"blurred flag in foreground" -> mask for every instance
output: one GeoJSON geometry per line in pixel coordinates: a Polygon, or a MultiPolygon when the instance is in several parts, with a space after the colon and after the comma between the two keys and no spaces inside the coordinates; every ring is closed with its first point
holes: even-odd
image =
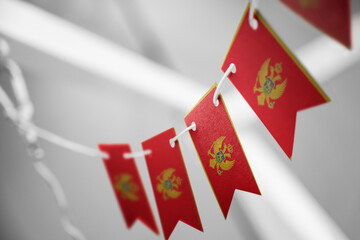
{"type": "Polygon", "coordinates": [[[332,37],[347,47],[351,49],[351,17],[350,0],[281,0],[284,4],[320,30],[332,37]]]}
{"type": "Polygon", "coordinates": [[[131,152],[129,144],[99,144],[99,149],[109,155],[109,159],[103,159],[104,164],[108,173],[115,194],[128,228],[132,226],[137,219],[141,221],[155,233],[158,234],[158,229],[152,212],[137,168],[134,159],[125,159],[123,154],[131,152]]]}

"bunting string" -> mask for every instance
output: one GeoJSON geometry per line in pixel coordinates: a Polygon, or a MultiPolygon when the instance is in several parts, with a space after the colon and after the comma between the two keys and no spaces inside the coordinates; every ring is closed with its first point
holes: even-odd
{"type": "Polygon", "coordinates": [[[169,140],[170,145],[173,149],[175,147],[175,143],[181,135],[182,135],[186,132],[190,131],[191,130],[196,131],[196,123],[194,122],[192,122],[191,125],[182,131],[177,135],[169,140]]]}
{"type": "Polygon", "coordinates": [[[252,29],[256,30],[258,27],[258,23],[254,16],[255,12],[256,7],[257,9],[258,4],[258,0],[250,0],[250,4],[249,21],[249,25],[250,25],[252,29]]]}
{"type": "MultiPolygon", "coordinates": [[[[17,108],[3,88],[0,85],[0,103],[3,107],[5,117],[17,128],[21,136],[23,136],[27,144],[28,153],[33,160],[33,166],[37,173],[41,176],[52,192],[60,211],[60,222],[65,232],[74,240],[86,240],[86,238],[80,230],[72,224],[68,216],[68,202],[62,186],[57,178],[44,162],[44,150],[38,144],[38,138],[41,138],[58,146],[90,157],[108,159],[110,155],[97,149],[89,147],[79,143],[74,142],[42,128],[34,124],[32,118],[34,114],[34,108],[29,96],[26,84],[20,67],[14,59],[9,58],[9,48],[8,44],[4,39],[0,39],[0,58],[2,70],[9,71],[11,84],[18,107],[17,108]]],[[[150,149],[137,152],[124,153],[123,157],[127,159],[143,157],[152,153],[150,149]]],[[[175,148],[175,143],[181,135],[191,130],[196,131],[196,125],[194,121],[192,124],[177,135],[169,140],[170,146],[175,148]]],[[[228,76],[230,72],[236,72],[235,65],[229,66],[229,72],[224,74],[219,84],[228,76]]]]}
{"type": "Polygon", "coordinates": [[[147,149],[147,150],[135,152],[127,153],[126,153],[122,156],[126,159],[129,159],[134,158],[143,157],[147,155],[149,155],[153,152],[149,149],[147,149]]]}
{"type": "MultiPolygon", "coordinates": [[[[0,86],[0,103],[3,107],[5,117],[17,128],[21,136],[23,136],[27,144],[28,153],[33,160],[33,166],[37,173],[41,176],[52,192],[60,211],[60,222],[65,232],[74,240],[86,240],[84,234],[76,227],[72,224],[67,213],[68,207],[67,199],[64,191],[59,181],[52,171],[47,166],[44,161],[44,150],[38,144],[38,138],[41,138],[56,145],[89,157],[100,158],[106,160],[110,159],[108,153],[74,142],[42,128],[34,124],[32,119],[34,114],[34,108],[29,96],[26,84],[21,69],[17,63],[9,57],[9,47],[7,43],[4,39],[0,39],[0,61],[2,69],[8,71],[10,75],[10,79],[16,102],[18,106],[13,103],[4,89],[0,86]]],[[[219,104],[217,100],[220,93],[220,88],[224,80],[228,77],[230,73],[235,73],[236,69],[235,64],[230,64],[228,69],[221,79],[214,95],[214,105],[219,104]]],[[[128,152],[123,154],[123,159],[129,159],[148,156],[153,152],[150,148],[145,150],[136,152],[128,152]]],[[[177,135],[169,139],[169,143],[172,148],[175,148],[175,143],[181,135],[191,130],[196,132],[196,125],[193,121],[190,126],[186,128],[177,135]]]]}
{"type": "Polygon", "coordinates": [[[45,130],[39,128],[34,125],[32,120],[34,109],[29,97],[26,85],[19,65],[13,60],[8,58],[9,50],[8,44],[5,40],[1,40],[0,49],[2,67],[9,72],[11,77],[11,83],[18,106],[17,109],[1,86],[0,87],[0,102],[4,109],[5,116],[16,126],[27,144],[28,153],[33,160],[32,163],[35,170],[42,178],[51,190],[54,196],[60,211],[60,222],[65,232],[74,240],[86,240],[86,238],[80,230],[72,224],[68,216],[68,204],[66,196],[62,187],[59,181],[53,173],[44,162],[44,150],[38,146],[38,138],[40,135],[45,139],[59,144],[64,147],[84,153],[92,153],[90,155],[96,155],[96,152],[79,144],[74,143],[57,136],[45,130]]]}
{"type": "Polygon", "coordinates": [[[218,97],[219,97],[221,87],[224,81],[229,75],[231,73],[236,73],[236,67],[234,63],[231,63],[228,68],[225,72],[217,87],[213,97],[213,102],[216,107],[219,105],[218,97]]]}

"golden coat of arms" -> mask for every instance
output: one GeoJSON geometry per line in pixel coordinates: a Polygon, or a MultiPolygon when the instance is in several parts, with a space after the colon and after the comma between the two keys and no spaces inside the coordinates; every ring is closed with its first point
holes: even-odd
{"type": "Polygon", "coordinates": [[[320,4],[319,0],[298,0],[299,5],[303,8],[316,8],[320,6],[320,4]]]}
{"type": "Polygon", "coordinates": [[[165,201],[169,198],[177,198],[181,195],[182,191],[179,191],[179,187],[181,184],[182,180],[181,178],[174,175],[175,169],[171,168],[169,168],[160,173],[157,177],[158,182],[157,187],[157,191],[163,194],[163,197],[165,201]]]}
{"type": "Polygon", "coordinates": [[[115,182],[114,186],[116,190],[120,192],[122,198],[125,199],[132,201],[137,201],[139,200],[139,196],[137,194],[138,190],[139,192],[139,188],[138,184],[134,183],[132,179],[133,178],[131,174],[123,173],[124,174],[120,174],[114,177],[115,181],[115,182]]]}
{"type": "Polygon", "coordinates": [[[257,96],[257,100],[259,105],[264,105],[266,100],[267,105],[270,109],[274,108],[275,101],[271,101],[280,98],[283,94],[287,83],[287,79],[282,81],[281,75],[282,71],[282,63],[276,63],[275,66],[269,66],[270,58],[267,58],[261,67],[260,71],[258,73],[253,91],[255,92],[260,92],[260,95],[257,96]],[[270,69],[270,74],[268,73],[270,69]]]}
{"type": "Polygon", "coordinates": [[[227,171],[231,169],[233,166],[235,162],[235,160],[231,160],[231,153],[233,153],[233,146],[229,144],[223,143],[225,138],[225,136],[221,136],[213,143],[208,153],[212,158],[210,160],[210,167],[214,169],[216,165],[217,173],[222,176],[223,171],[227,171]]]}

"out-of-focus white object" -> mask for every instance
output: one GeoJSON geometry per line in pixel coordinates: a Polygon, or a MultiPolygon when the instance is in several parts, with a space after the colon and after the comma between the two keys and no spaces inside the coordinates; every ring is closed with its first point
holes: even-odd
{"type": "Polygon", "coordinates": [[[325,36],[320,37],[308,43],[295,51],[296,55],[304,66],[308,69],[310,73],[318,82],[323,83],[350,67],[360,60],[360,14],[353,16],[352,21],[352,40],[353,46],[350,50],[329,37],[325,36]]]}
{"type": "Polygon", "coordinates": [[[25,43],[34,48],[47,53],[76,66],[103,77],[105,79],[113,81],[122,85],[175,107],[184,111],[190,109],[206,89],[185,77],[128,50],[120,46],[110,42],[92,33],[54,16],[29,4],[18,1],[0,0],[0,32],[7,36],[25,43]]]}
{"type": "Polygon", "coordinates": [[[38,133],[32,121],[34,110],[33,106],[30,100],[25,81],[20,68],[17,63],[7,56],[9,47],[4,40],[1,40],[0,47],[3,47],[0,51],[1,55],[1,64],[3,68],[9,71],[12,86],[18,107],[13,104],[8,96],[0,85],[0,104],[3,108],[7,117],[12,121],[19,131],[24,137],[28,145],[28,151],[32,159],[34,168],[53,192],[57,204],[60,210],[60,221],[65,232],[74,240],[86,240],[86,239],[83,233],[71,223],[67,213],[68,207],[67,199],[63,189],[60,183],[52,171],[48,168],[44,162],[44,152],[37,144],[38,133]]]}

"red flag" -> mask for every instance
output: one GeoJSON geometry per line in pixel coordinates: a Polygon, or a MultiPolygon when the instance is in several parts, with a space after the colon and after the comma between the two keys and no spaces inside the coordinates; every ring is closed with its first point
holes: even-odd
{"type": "Polygon", "coordinates": [[[115,194],[126,222],[128,229],[132,226],[137,219],[141,220],[148,227],[157,234],[159,233],[143,185],[137,168],[134,159],[125,159],[123,155],[131,152],[129,144],[114,144],[110,145],[104,144],[99,144],[99,149],[109,155],[109,159],[103,159],[104,164],[108,173],[115,194]]]}
{"type": "Polygon", "coordinates": [[[190,131],[190,134],[203,166],[218,202],[225,218],[227,216],[235,189],[246,191],[257,194],[261,194],[259,190],[236,133],[220,94],[219,97],[219,105],[216,107],[213,103],[213,98],[216,88],[216,83],[185,118],[186,125],[190,125],[194,121],[196,125],[196,131],[190,131]]]}
{"type": "Polygon", "coordinates": [[[282,2],[295,12],[301,16],[320,30],[337,40],[341,43],[345,45],[346,47],[351,48],[351,17],[350,0],[281,0],[282,2]]]}
{"type": "Polygon", "coordinates": [[[248,20],[248,11],[246,11],[239,26],[223,65],[221,69],[225,72],[230,64],[234,63],[236,67],[236,73],[230,74],[229,78],[251,107],[287,155],[291,160],[293,149],[296,115],[298,111],[324,103],[330,100],[323,91],[299,62],[274,32],[258,12],[255,13],[255,17],[258,21],[258,28],[254,31],[250,26],[248,20]]]}
{"type": "Polygon", "coordinates": [[[168,239],[179,220],[203,232],[203,230],[195,201],[178,142],[176,142],[174,149],[169,145],[169,140],[176,136],[174,128],[172,128],[150,139],[143,142],[142,145],[144,150],[149,149],[152,151],[151,155],[145,156],[153,189],[165,238],[168,239]]]}

